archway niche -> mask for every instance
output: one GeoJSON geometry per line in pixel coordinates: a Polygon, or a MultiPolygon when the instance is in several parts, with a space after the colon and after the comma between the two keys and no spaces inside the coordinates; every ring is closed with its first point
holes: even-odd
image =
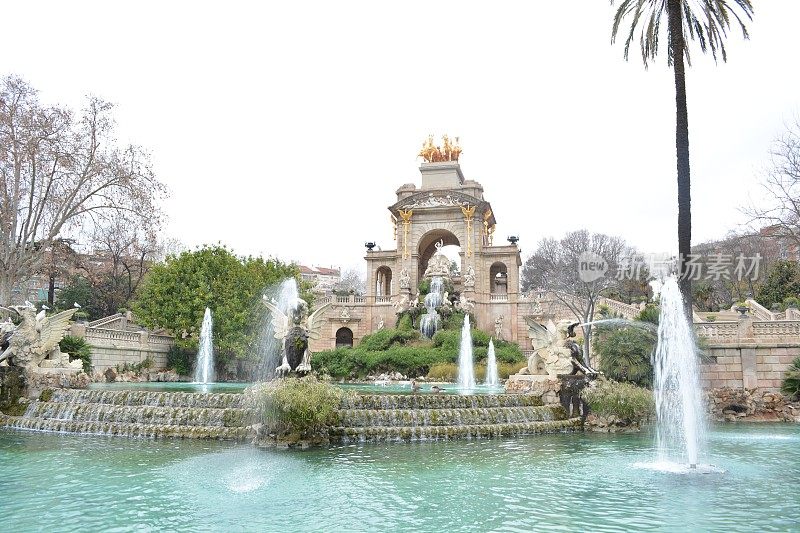
{"type": "Polygon", "coordinates": [[[392,270],[386,266],[380,266],[376,272],[376,285],[375,292],[376,296],[392,296],[392,270]]]}
{"type": "Polygon", "coordinates": [[[335,335],[336,341],[336,348],[349,347],[353,347],[353,333],[351,329],[347,327],[342,327],[337,330],[335,335]]]}
{"type": "Polygon", "coordinates": [[[490,285],[489,290],[491,294],[506,294],[508,291],[508,275],[507,266],[501,262],[496,262],[490,266],[490,272],[489,281],[490,285]]]}
{"type": "Polygon", "coordinates": [[[419,241],[418,252],[418,279],[421,280],[431,258],[437,252],[436,245],[439,241],[443,242],[442,253],[447,256],[450,260],[456,264],[455,270],[460,272],[461,264],[461,248],[459,240],[452,232],[442,229],[436,229],[428,232],[421,237],[419,241]]]}

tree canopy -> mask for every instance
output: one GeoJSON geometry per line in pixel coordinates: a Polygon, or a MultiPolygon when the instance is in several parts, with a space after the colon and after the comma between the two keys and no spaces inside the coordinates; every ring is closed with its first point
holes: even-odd
{"type": "Polygon", "coordinates": [[[65,107],[43,105],[39,100],[37,91],[20,78],[10,76],[0,79],[0,302],[8,301],[12,287],[25,280],[40,268],[45,254],[68,234],[102,226],[119,217],[141,221],[149,228],[157,227],[160,219],[159,199],[166,194],[166,188],[156,179],[146,152],[136,145],[119,147],[115,139],[115,124],[111,115],[113,105],[95,97],[88,98],[84,109],[79,114],[65,107]]]}
{"type": "Polygon", "coordinates": [[[781,304],[788,298],[797,298],[800,294],[800,268],[796,261],[779,260],[775,262],[768,271],[766,280],[759,290],[756,298],[758,302],[765,307],[769,308],[774,304],[781,304]]]}
{"type": "MultiPolygon", "coordinates": [[[[176,343],[182,348],[197,350],[201,325],[206,306],[212,310],[214,321],[213,337],[216,359],[219,365],[232,360],[253,357],[250,349],[257,333],[253,325],[259,323],[258,314],[264,312],[259,302],[264,289],[288,277],[299,278],[299,272],[295,265],[287,264],[275,259],[265,259],[258,257],[238,257],[224,246],[207,246],[191,251],[186,251],[177,256],[170,256],[164,263],[153,266],[142,283],[132,306],[136,318],[142,325],[152,328],[164,328],[176,337],[176,343]]],[[[305,299],[311,300],[310,294],[301,294],[305,299]]]]}

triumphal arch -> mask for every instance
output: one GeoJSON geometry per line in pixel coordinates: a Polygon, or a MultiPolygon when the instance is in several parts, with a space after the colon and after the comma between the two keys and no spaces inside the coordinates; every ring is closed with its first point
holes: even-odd
{"type": "Polygon", "coordinates": [[[458,145],[445,137],[443,146],[434,146],[432,138],[425,143],[421,152],[420,184],[406,183],[396,190],[397,201],[389,207],[389,220],[394,230],[394,250],[369,248],[365,257],[367,264],[367,290],[364,296],[332,296],[323,300],[333,303],[326,311],[326,322],[320,339],[311,345],[312,352],[356,344],[365,336],[385,327],[394,327],[399,309],[418,299],[418,288],[434,255],[441,249],[457,247],[449,274],[455,296],[469,308],[475,318],[477,327],[494,336],[521,343],[525,347],[529,342],[526,324],[518,310],[525,302],[520,293],[520,251],[515,241],[495,243],[496,216],[481,184],[465,177],[458,160],[461,151],[458,145]]]}

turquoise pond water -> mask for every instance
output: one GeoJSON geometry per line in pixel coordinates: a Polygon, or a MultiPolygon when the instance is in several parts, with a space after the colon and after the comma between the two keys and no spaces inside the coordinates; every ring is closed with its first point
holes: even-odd
{"type": "Polygon", "coordinates": [[[715,428],[710,434],[710,461],[725,473],[680,475],[654,471],[637,465],[653,459],[653,441],[650,435],[563,434],[492,440],[344,446],[305,451],[258,449],[249,445],[215,442],[135,439],[61,435],[0,430],[0,523],[5,531],[322,531],[725,531],[797,531],[800,527],[800,425],[740,425],[715,428]]]}

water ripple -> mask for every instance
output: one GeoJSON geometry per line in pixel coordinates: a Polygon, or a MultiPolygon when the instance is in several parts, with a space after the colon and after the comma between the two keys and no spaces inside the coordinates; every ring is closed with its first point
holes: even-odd
{"type": "Polygon", "coordinates": [[[711,433],[709,462],[725,472],[708,475],[680,475],[646,468],[654,459],[651,435],[549,435],[510,439],[381,445],[346,445],[304,452],[267,450],[216,442],[158,441],[22,433],[0,429],[0,490],[4,496],[0,512],[0,524],[14,524],[14,531],[129,530],[235,531],[587,531],[674,530],[777,531],[795,529],[800,520],[796,499],[800,469],[800,426],[719,427],[711,433]]]}

